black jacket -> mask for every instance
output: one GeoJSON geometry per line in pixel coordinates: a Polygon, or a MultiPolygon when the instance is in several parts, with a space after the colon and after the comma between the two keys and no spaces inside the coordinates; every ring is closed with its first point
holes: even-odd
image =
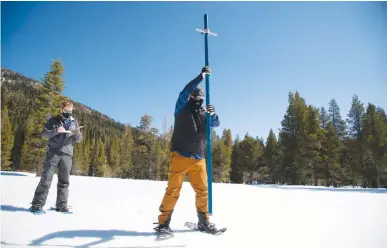
{"type": "Polygon", "coordinates": [[[187,104],[181,111],[178,115],[175,116],[174,130],[171,143],[173,151],[177,151],[183,153],[195,154],[204,155],[205,144],[206,140],[206,111],[202,108],[196,111],[192,111],[187,104]]]}
{"type": "MultiPolygon", "coordinates": [[[[206,143],[206,113],[203,107],[195,111],[191,110],[192,108],[189,103],[189,99],[190,95],[203,79],[202,75],[199,75],[189,82],[180,93],[175,106],[175,117],[174,130],[171,143],[171,150],[190,157],[203,157],[206,143]]],[[[218,115],[214,114],[210,119],[210,127],[218,127],[220,123],[218,115]]]]}

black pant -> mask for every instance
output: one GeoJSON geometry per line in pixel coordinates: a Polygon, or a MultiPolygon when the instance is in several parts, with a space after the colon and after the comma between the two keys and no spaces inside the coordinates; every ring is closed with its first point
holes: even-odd
{"type": "Polygon", "coordinates": [[[58,179],[57,190],[56,207],[60,208],[67,205],[68,197],[68,192],[70,172],[72,167],[72,156],[59,152],[60,153],[55,153],[48,151],[47,152],[46,158],[43,164],[43,172],[39,183],[35,191],[34,197],[32,203],[33,206],[38,206],[42,207],[45,205],[46,201],[52,181],[52,180],[57,168],[58,168],[58,179]]]}

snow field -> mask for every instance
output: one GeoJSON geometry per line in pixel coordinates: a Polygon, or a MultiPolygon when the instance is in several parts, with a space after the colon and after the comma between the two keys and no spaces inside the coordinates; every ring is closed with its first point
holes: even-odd
{"type": "MultiPolygon", "coordinates": [[[[213,184],[213,215],[210,220],[220,227],[227,227],[228,231],[221,236],[214,236],[193,231],[183,226],[186,221],[197,221],[195,205],[195,194],[188,181],[184,183],[172,218],[171,227],[175,232],[175,238],[162,241],[155,241],[153,228],[159,214],[158,210],[166,187],[166,182],[142,180],[99,178],[71,176],[70,183],[69,204],[74,212],[70,216],[51,211],[44,215],[36,216],[27,211],[40,178],[28,173],[17,173],[24,176],[2,173],[1,178],[1,235],[2,247],[20,247],[34,245],[49,247],[212,247],[319,248],[387,248],[387,189],[334,189],[321,187],[283,186],[270,185],[266,186],[226,184],[213,184]]],[[[45,209],[55,205],[57,177],[52,182],[45,209]]]]}

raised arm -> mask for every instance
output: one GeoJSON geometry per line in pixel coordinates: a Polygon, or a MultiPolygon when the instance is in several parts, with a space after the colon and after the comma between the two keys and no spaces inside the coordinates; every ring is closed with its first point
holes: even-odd
{"type": "Polygon", "coordinates": [[[175,116],[176,114],[177,116],[187,103],[190,95],[194,90],[200,83],[204,78],[205,75],[210,73],[211,71],[210,67],[206,66],[207,67],[204,67],[199,75],[188,83],[180,93],[175,106],[175,116]]]}

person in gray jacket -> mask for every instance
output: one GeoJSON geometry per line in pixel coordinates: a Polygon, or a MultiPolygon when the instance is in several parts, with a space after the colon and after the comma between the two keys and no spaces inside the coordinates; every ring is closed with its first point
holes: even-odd
{"type": "Polygon", "coordinates": [[[69,212],[67,205],[68,197],[68,191],[70,174],[72,167],[72,161],[74,144],[82,142],[83,136],[77,121],[72,117],[73,103],[69,101],[64,101],[61,105],[61,112],[59,115],[51,117],[46,123],[43,128],[42,137],[48,138],[48,145],[45,159],[43,165],[43,172],[39,183],[36,188],[30,210],[34,213],[43,211],[42,209],[45,204],[54,174],[58,168],[57,198],[56,199],[56,211],[63,212],[69,212]]]}

